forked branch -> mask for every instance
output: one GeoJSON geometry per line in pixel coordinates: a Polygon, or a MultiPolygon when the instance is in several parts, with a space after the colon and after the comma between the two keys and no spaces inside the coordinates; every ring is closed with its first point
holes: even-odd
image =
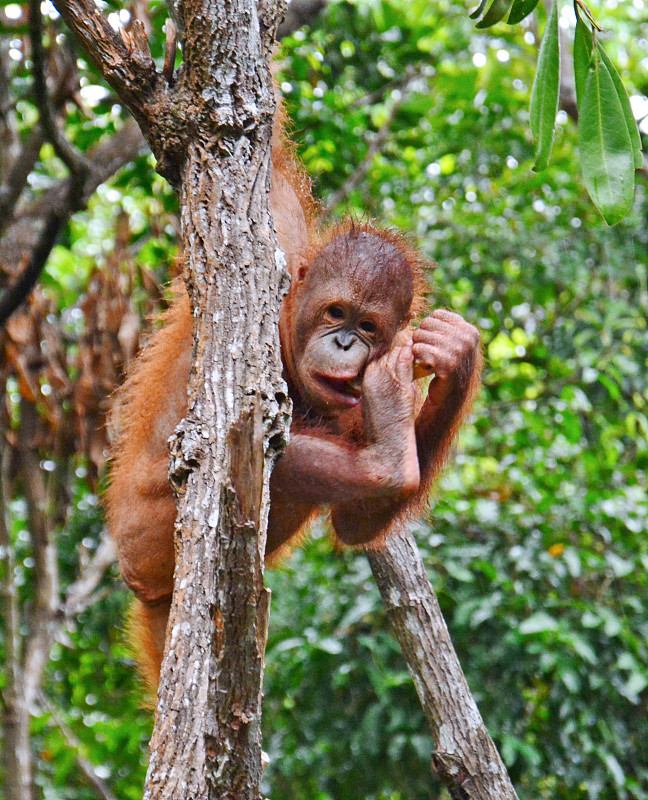
{"type": "Polygon", "coordinates": [[[149,49],[147,37],[141,22],[136,21],[128,33],[122,27],[116,32],[93,0],[54,0],[54,4],[68,26],[85,49],[90,59],[106,80],[115,90],[137,120],[155,152],[158,136],[155,130],[156,124],[167,105],[166,83],[161,73],[157,70],[149,49]]]}
{"type": "Polygon", "coordinates": [[[43,32],[42,15],[39,0],[30,0],[29,31],[32,51],[34,96],[39,112],[39,121],[44,134],[53,146],[56,153],[69,169],[73,179],[74,194],[79,194],[90,168],[89,164],[81,152],[76,149],[65,137],[58,127],[48,93],[47,82],[47,56],[43,42],[43,32]]]}

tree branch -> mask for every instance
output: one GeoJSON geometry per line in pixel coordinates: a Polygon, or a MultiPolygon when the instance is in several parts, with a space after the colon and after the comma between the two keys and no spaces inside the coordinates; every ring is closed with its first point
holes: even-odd
{"type": "Polygon", "coordinates": [[[176,531],[176,557],[173,600],[168,623],[145,800],[174,800],[179,797],[205,800],[259,800],[262,773],[261,718],[262,681],[269,594],[263,586],[263,558],[269,506],[269,474],[285,439],[289,403],[282,377],[278,330],[280,301],[287,284],[284,257],[279,250],[268,205],[271,172],[270,149],[275,98],[269,67],[276,27],[284,7],[280,0],[181,0],[176,11],[183,38],[184,67],[177,84],[194,116],[180,183],[185,273],[192,309],[194,350],[187,417],[179,424],[172,440],[171,478],[181,499],[176,531]]]}
{"type": "Polygon", "coordinates": [[[41,468],[36,442],[37,418],[38,411],[33,403],[21,398],[20,410],[21,432],[18,442],[19,461],[22,480],[27,501],[29,530],[34,561],[34,586],[35,600],[30,618],[30,634],[24,659],[23,686],[25,705],[29,710],[33,709],[43,670],[48,660],[57,616],[60,615],[59,574],[57,553],[53,535],[50,511],[51,505],[49,492],[41,468]]]}
{"type": "Polygon", "coordinates": [[[7,228],[10,223],[16,203],[17,203],[29,176],[39,155],[43,142],[43,135],[41,129],[34,129],[29,134],[21,151],[9,168],[5,182],[0,188],[0,235],[7,228]]]}
{"type": "Polygon", "coordinates": [[[76,198],[71,197],[71,179],[65,179],[49,190],[40,198],[25,209],[0,241],[0,263],[8,273],[18,272],[19,276],[0,298],[0,325],[4,324],[9,317],[29,295],[44,267],[60,232],[76,209],[84,206],[97,187],[127,163],[146,149],[137,123],[130,121],[107,141],[94,148],[89,157],[92,168],[76,198]],[[31,253],[26,261],[24,253],[31,253]]]}
{"type": "Polygon", "coordinates": [[[428,578],[414,539],[410,532],[404,531],[387,539],[384,545],[377,549],[367,549],[368,559],[395,634],[399,642],[435,741],[435,749],[432,756],[433,765],[454,800],[518,800],[502,761],[484,724],[461,669],[435,594],[428,578]]]}
{"type": "Polygon", "coordinates": [[[11,163],[18,148],[18,138],[16,121],[10,89],[10,74],[8,54],[9,44],[8,40],[3,39],[0,43],[0,145],[4,157],[0,161],[0,185],[6,180],[7,167],[11,163]]]}
{"type": "Polygon", "coordinates": [[[154,129],[163,107],[167,106],[166,85],[151,56],[143,25],[136,21],[132,27],[132,34],[120,29],[120,33],[116,32],[93,0],[54,0],[54,4],[68,26],[85,49],[91,61],[128,107],[153,147],[158,139],[154,129]]]}
{"type": "Polygon", "coordinates": [[[0,592],[4,624],[5,664],[4,669],[6,684],[2,692],[2,746],[4,781],[3,788],[6,800],[32,800],[33,783],[32,768],[32,757],[29,734],[29,714],[22,700],[23,673],[20,658],[20,617],[16,587],[14,581],[14,558],[12,544],[9,533],[9,523],[7,481],[8,464],[5,434],[7,420],[5,412],[0,412],[0,500],[0,566],[2,570],[0,592]]]}
{"type": "Polygon", "coordinates": [[[25,264],[18,278],[3,294],[0,298],[0,326],[4,326],[9,318],[26,299],[30,294],[39,278],[66,219],[61,214],[53,213],[49,217],[43,229],[39,240],[25,264]]]}
{"type": "Polygon", "coordinates": [[[75,760],[84,776],[100,800],[117,800],[116,796],[110,789],[96,774],[94,765],[82,753],[83,745],[45,694],[41,691],[39,695],[39,702],[51,716],[52,720],[61,732],[68,746],[74,752],[75,760]]]}
{"type": "MultiPolygon", "coordinates": [[[[3,160],[4,171],[0,170],[4,182],[0,186],[0,235],[9,226],[13,219],[14,209],[37,159],[44,140],[44,130],[40,124],[34,127],[29,133],[22,147],[16,155],[12,157],[10,146],[3,153],[3,160]]],[[[57,112],[68,99],[74,99],[77,85],[76,64],[75,57],[66,50],[57,51],[59,58],[57,80],[47,104],[54,120],[57,112]]]]}
{"type": "Polygon", "coordinates": [[[39,121],[45,136],[54,148],[55,152],[68,168],[72,177],[70,185],[71,205],[75,203],[80,194],[79,190],[82,186],[90,169],[90,165],[81,152],[76,149],[65,137],[58,128],[48,93],[46,77],[46,55],[42,40],[43,30],[40,0],[30,0],[29,31],[31,45],[33,66],[34,98],[39,111],[39,121]]]}

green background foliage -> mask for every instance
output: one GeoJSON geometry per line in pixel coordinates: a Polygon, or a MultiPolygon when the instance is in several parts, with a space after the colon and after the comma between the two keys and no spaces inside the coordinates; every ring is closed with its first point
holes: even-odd
{"type": "MultiPolygon", "coordinates": [[[[486,357],[484,388],[451,466],[435,491],[417,537],[470,685],[523,800],[648,799],[648,627],[646,583],[648,564],[648,331],[648,201],[645,181],[639,179],[632,212],[614,228],[607,227],[587,196],[579,170],[577,127],[559,112],[550,166],[539,174],[531,170],[536,155],[527,112],[539,45],[535,15],[513,28],[502,23],[484,32],[476,31],[464,5],[448,0],[333,2],[313,30],[295,34],[283,43],[279,80],[293,124],[293,139],[324,203],[350,181],[332,216],[350,213],[407,231],[437,267],[430,275],[430,305],[455,309],[481,329],[486,357]]],[[[445,796],[430,773],[431,739],[362,553],[335,553],[322,526],[302,550],[267,578],[274,592],[265,686],[264,737],[270,757],[265,790],[272,800],[415,800],[445,796]]],[[[139,708],[134,672],[121,634],[128,595],[112,575],[104,601],[83,614],[75,630],[53,652],[45,690],[82,743],[85,753],[120,798],[138,798],[144,776],[150,716],[139,708]]],[[[80,300],[92,266],[109,258],[117,216],[128,215],[133,256],[163,279],[175,248],[174,199],[144,156],[96,194],[88,211],[77,215],[47,267],[43,283],[64,314],[80,300]]],[[[632,97],[648,95],[648,5],[642,0],[619,7],[610,0],[595,9],[597,21],[612,32],[606,47],[632,97]]],[[[33,721],[40,782],[48,799],[85,800],[95,796],[83,782],[59,729],[45,713],[33,721]]],[[[97,504],[80,470],[72,484],[73,511],[58,535],[61,562],[73,568],[82,539],[91,547],[100,529],[97,504]]],[[[88,88],[95,119],[71,114],[66,133],[83,150],[121,124],[122,113],[112,95],[88,88]]],[[[24,592],[28,593],[30,565],[24,506],[18,497],[11,506],[24,592]]],[[[62,172],[50,150],[44,147],[32,189],[35,194],[62,172]]],[[[24,131],[35,122],[23,65],[15,65],[24,131]]],[[[154,28],[162,43],[163,5],[152,3],[154,28]]],[[[82,72],[90,88],[100,82],[87,64],[82,72]]]]}

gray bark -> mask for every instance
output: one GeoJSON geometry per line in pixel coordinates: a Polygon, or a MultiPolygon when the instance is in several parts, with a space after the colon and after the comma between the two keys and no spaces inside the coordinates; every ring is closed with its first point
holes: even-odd
{"type": "Polygon", "coordinates": [[[194,311],[194,362],[190,387],[190,409],[172,444],[172,480],[183,499],[176,529],[176,563],[174,599],[169,623],[145,798],[258,798],[262,770],[260,724],[262,679],[269,597],[263,586],[263,561],[269,497],[268,479],[288,424],[289,401],[281,376],[278,319],[280,300],[287,286],[283,255],[278,248],[267,203],[270,177],[270,143],[274,96],[268,66],[278,5],[264,7],[248,0],[233,4],[204,0],[187,0],[180,9],[186,62],[184,91],[198,104],[196,134],[189,146],[182,176],[181,200],[186,277],[194,311]]]}
{"type": "Polygon", "coordinates": [[[270,469],[284,444],[291,406],[282,380],[278,330],[279,306],[288,284],[284,258],[278,247],[268,207],[271,129],[275,98],[268,65],[283,4],[278,0],[186,0],[173,5],[183,35],[183,69],[176,75],[159,73],[150,57],[144,26],[136,21],[129,32],[114,32],[92,0],[54,0],[56,7],[86,49],[89,56],[134,115],[158,159],[158,170],[172,182],[181,198],[186,279],[194,318],[194,358],[187,419],[179,426],[172,449],[172,481],[182,500],[178,524],[175,586],[145,798],[258,798],[261,772],[260,716],[262,675],[269,597],[263,586],[263,558],[268,510],[270,469]]]}
{"type": "Polygon", "coordinates": [[[454,649],[434,591],[430,583],[412,534],[404,531],[387,539],[384,546],[375,550],[367,549],[367,555],[394,631],[402,650],[436,745],[432,757],[433,766],[454,800],[517,800],[517,795],[510,781],[505,767],[487,730],[467,683],[454,649]]]}

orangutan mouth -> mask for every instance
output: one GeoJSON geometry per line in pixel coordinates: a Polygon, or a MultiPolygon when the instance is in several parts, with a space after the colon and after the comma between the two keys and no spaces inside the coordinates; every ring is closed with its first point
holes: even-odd
{"type": "Polygon", "coordinates": [[[361,385],[356,376],[348,377],[342,377],[320,374],[316,376],[319,383],[343,405],[353,406],[359,402],[361,395],[361,385]]]}

